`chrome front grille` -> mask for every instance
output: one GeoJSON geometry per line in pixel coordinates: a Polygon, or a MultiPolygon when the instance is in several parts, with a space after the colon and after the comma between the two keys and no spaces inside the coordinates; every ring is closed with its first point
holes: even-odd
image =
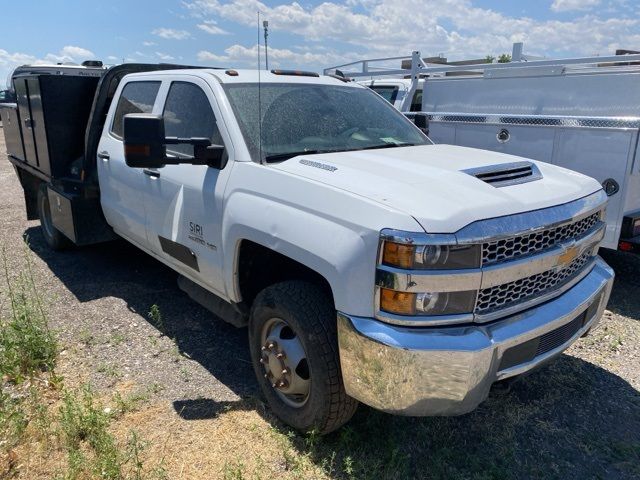
{"type": "Polygon", "coordinates": [[[593,257],[593,251],[587,251],[570,263],[566,268],[559,270],[555,269],[490,288],[481,289],[478,294],[475,311],[476,314],[486,314],[509,305],[513,305],[541,295],[557,288],[577,275],[593,257]]]}
{"type": "MultiPolygon", "coordinates": [[[[590,195],[561,205],[473,222],[453,233],[416,233],[387,229],[381,231],[375,282],[375,317],[391,324],[417,326],[468,324],[472,323],[485,324],[515,315],[552,300],[563,294],[587,277],[596,261],[597,251],[606,234],[604,215],[607,198],[603,189],[590,195]],[[387,242],[402,245],[409,254],[410,266],[396,262],[383,263],[383,255],[387,242]],[[383,292],[389,303],[389,291],[405,293],[392,298],[409,299],[412,314],[389,310],[383,306],[383,292]],[[437,246],[428,250],[447,254],[437,268],[427,268],[415,258],[424,256],[427,246],[437,246]],[[424,307],[432,307],[432,303],[440,308],[437,314],[424,307]],[[466,257],[461,257],[456,247],[463,247],[466,257]],[[455,252],[458,258],[450,257],[449,252],[455,252]]],[[[392,253],[402,249],[388,249],[392,253]]]]}
{"type": "Polygon", "coordinates": [[[582,219],[572,223],[549,229],[538,231],[530,234],[483,243],[482,250],[482,262],[483,266],[493,264],[512,259],[544,250],[564,241],[581,236],[592,228],[600,220],[601,212],[596,212],[582,219]]]}

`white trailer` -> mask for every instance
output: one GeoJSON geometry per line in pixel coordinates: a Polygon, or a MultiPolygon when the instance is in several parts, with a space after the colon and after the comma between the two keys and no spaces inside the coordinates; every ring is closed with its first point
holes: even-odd
{"type": "Polygon", "coordinates": [[[368,81],[362,82],[377,91],[383,88],[398,88],[397,94],[390,90],[387,95],[395,100],[395,106],[408,115],[420,119],[434,142],[467,146],[524,156],[572,169],[596,178],[603,186],[609,197],[605,247],[640,252],[640,156],[638,149],[640,126],[640,55],[633,55],[533,61],[522,54],[522,44],[515,44],[512,62],[458,66],[425,64],[417,51],[411,57],[367,60],[325,69],[326,74],[338,70],[348,78],[368,81]],[[388,68],[389,60],[410,62],[411,68],[388,68]],[[416,100],[422,96],[421,112],[417,112],[416,100]]]}

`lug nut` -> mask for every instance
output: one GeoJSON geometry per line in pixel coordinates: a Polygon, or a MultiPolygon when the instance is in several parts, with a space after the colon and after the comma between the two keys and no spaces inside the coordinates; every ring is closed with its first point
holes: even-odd
{"type": "Polygon", "coordinates": [[[286,356],[284,352],[279,352],[278,354],[277,352],[276,358],[281,359],[285,358],[286,356]]]}
{"type": "Polygon", "coordinates": [[[282,370],[282,374],[285,375],[289,374],[290,372],[291,371],[287,368],[285,368],[282,370]]]}
{"type": "Polygon", "coordinates": [[[267,347],[266,346],[262,346],[261,348],[261,352],[262,350],[263,352],[267,350],[267,347]]]}
{"type": "Polygon", "coordinates": [[[275,342],[271,342],[267,345],[269,349],[272,349],[276,347],[276,343],[275,342]]]}

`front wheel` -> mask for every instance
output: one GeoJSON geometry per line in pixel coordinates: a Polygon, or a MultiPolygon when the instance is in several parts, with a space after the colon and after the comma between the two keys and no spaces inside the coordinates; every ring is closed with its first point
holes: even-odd
{"type": "Polygon", "coordinates": [[[357,401],[346,394],[342,380],[339,361],[335,310],[329,299],[319,287],[305,282],[290,281],[273,285],[262,291],[254,301],[249,322],[249,341],[254,369],[263,392],[274,414],[287,424],[298,430],[305,431],[316,430],[323,435],[340,427],[352,417],[358,405],[357,401]]]}
{"type": "Polygon", "coordinates": [[[52,250],[57,251],[62,250],[71,246],[71,241],[65,236],[53,225],[46,183],[41,183],[38,190],[37,201],[38,212],[41,224],[41,230],[46,243],[52,250]]]}

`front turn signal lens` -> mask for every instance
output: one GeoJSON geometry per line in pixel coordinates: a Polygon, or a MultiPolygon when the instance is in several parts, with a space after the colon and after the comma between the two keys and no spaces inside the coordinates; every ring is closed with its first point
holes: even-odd
{"type": "Polygon", "coordinates": [[[416,311],[416,293],[401,292],[383,288],[380,291],[380,309],[390,313],[405,315],[415,315],[416,311]]]}
{"type": "Polygon", "coordinates": [[[406,269],[413,269],[415,250],[415,246],[402,244],[386,241],[383,247],[383,256],[382,261],[384,264],[406,269]]]}

